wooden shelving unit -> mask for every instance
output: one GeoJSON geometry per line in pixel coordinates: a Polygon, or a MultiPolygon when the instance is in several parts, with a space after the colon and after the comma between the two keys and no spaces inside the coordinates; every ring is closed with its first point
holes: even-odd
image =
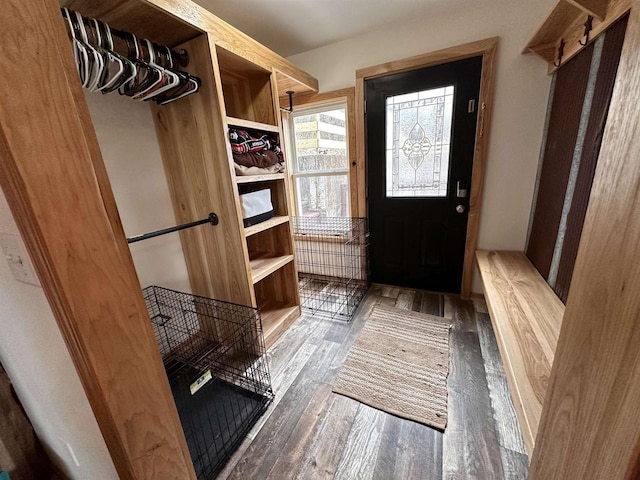
{"type": "MultiPolygon", "coordinates": [[[[289,217],[288,188],[284,173],[234,177],[235,195],[266,189],[270,190],[275,217],[265,222],[243,229],[242,249],[246,251],[245,259],[248,263],[250,288],[253,304],[261,310],[266,343],[269,347],[286,329],[291,322],[300,315],[300,303],[294,257],[293,237],[289,217]]],[[[244,128],[254,132],[266,132],[274,135],[277,141],[281,143],[282,133],[280,122],[277,80],[273,71],[256,64],[249,59],[216,45],[216,54],[220,71],[222,98],[225,108],[227,126],[244,128]]],[[[234,158],[227,158],[230,163],[234,158]]]]}
{"type": "Polygon", "coordinates": [[[590,15],[592,28],[589,33],[589,43],[594,40],[611,25],[629,11],[631,4],[631,0],[560,0],[525,47],[522,53],[535,53],[548,63],[548,72],[552,73],[563,64],[577,54],[584,46],[580,42],[585,43],[585,24],[590,15]],[[562,59],[558,55],[561,42],[564,42],[562,59]]]}

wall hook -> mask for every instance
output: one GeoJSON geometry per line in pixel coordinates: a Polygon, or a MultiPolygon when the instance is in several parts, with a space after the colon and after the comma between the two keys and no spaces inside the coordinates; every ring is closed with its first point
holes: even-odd
{"type": "Polygon", "coordinates": [[[554,62],[554,66],[557,68],[561,67],[562,59],[564,52],[565,42],[563,38],[561,38],[559,48],[558,46],[557,55],[557,61],[554,62]]]}
{"type": "Polygon", "coordinates": [[[290,90],[288,91],[286,91],[289,101],[289,108],[288,110],[290,113],[293,112],[293,102],[292,98],[294,93],[296,92],[290,90]]]}
{"type": "Polygon", "coordinates": [[[587,19],[584,24],[584,32],[583,36],[585,37],[585,41],[579,40],[579,44],[582,46],[586,46],[589,42],[590,31],[593,29],[593,16],[589,15],[588,15],[587,19]]]}

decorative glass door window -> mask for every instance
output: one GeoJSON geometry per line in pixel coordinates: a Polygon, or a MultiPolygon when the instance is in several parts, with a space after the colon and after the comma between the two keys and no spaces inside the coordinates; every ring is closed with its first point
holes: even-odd
{"type": "Polygon", "coordinates": [[[454,86],[449,86],[387,97],[386,102],[386,197],[446,197],[447,193],[451,136],[452,130],[454,86]]]}

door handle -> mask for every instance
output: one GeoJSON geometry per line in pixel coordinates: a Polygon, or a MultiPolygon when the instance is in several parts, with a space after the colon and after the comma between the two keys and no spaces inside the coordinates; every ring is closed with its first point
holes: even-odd
{"type": "Polygon", "coordinates": [[[460,204],[456,206],[456,212],[460,214],[464,213],[466,210],[465,206],[460,204]]]}

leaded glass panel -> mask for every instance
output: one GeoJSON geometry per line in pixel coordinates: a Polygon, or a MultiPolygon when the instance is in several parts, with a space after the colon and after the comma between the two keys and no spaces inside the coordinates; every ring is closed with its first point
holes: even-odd
{"type": "Polygon", "coordinates": [[[386,197],[445,197],[447,193],[453,109],[454,85],[433,89],[387,97],[386,102],[386,197]]]}

